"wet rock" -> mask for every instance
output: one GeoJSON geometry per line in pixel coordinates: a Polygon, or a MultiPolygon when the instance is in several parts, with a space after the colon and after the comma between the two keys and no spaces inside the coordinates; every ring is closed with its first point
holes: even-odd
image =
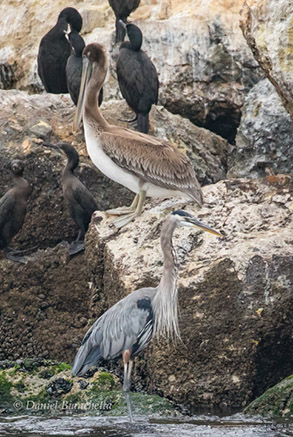
{"type": "Polygon", "coordinates": [[[73,385],[74,384],[69,381],[62,378],[57,378],[48,385],[47,390],[50,396],[57,397],[58,397],[64,394],[69,393],[73,385]]]}
{"type": "Polygon", "coordinates": [[[241,27],[244,35],[257,61],[264,71],[266,75],[275,87],[280,96],[285,107],[293,118],[293,88],[292,71],[293,67],[292,44],[292,14],[293,10],[292,3],[285,0],[265,0],[259,1],[253,0],[249,2],[245,2],[242,15],[241,27]]]}
{"type": "Polygon", "coordinates": [[[283,106],[281,100],[274,87],[266,78],[252,88],[247,97],[242,110],[242,116],[236,139],[236,145],[229,156],[228,165],[229,169],[228,176],[233,177],[264,177],[269,170],[277,174],[281,173],[289,174],[293,172],[293,150],[292,145],[293,127],[293,123],[288,113],[283,106]]]}
{"type": "MultiPolygon", "coordinates": [[[[127,415],[126,403],[121,388],[121,384],[116,376],[103,371],[97,371],[94,376],[90,378],[88,383],[84,381],[83,389],[81,390],[79,378],[72,378],[71,367],[66,363],[44,360],[31,370],[23,373],[15,361],[11,367],[0,371],[0,410],[4,408],[14,414],[24,413],[29,415],[42,414],[55,416],[59,414],[74,414],[78,412],[97,416],[110,414],[116,416],[127,415]]],[[[132,393],[133,413],[143,415],[153,414],[170,415],[174,412],[174,408],[170,401],[155,395],[148,395],[141,393],[132,393]]]]}
{"type": "Polygon", "coordinates": [[[278,417],[293,418],[293,395],[292,397],[293,389],[293,376],[291,375],[273,387],[269,389],[263,394],[246,407],[244,411],[247,414],[260,415],[274,417],[278,417]]]}
{"type": "MultiPolygon", "coordinates": [[[[292,372],[293,368],[291,332],[291,314],[293,309],[292,288],[293,283],[292,270],[293,262],[290,191],[292,187],[292,177],[257,180],[228,180],[204,187],[205,205],[198,213],[190,203],[186,209],[222,233],[225,238],[219,239],[184,229],[178,230],[173,240],[180,262],[178,285],[179,289],[180,325],[182,341],[172,345],[162,339],[153,342],[142,355],[136,358],[134,374],[134,386],[142,386],[153,392],[162,394],[192,410],[202,406],[241,408],[266,389],[292,372]]],[[[162,258],[159,240],[161,222],[165,214],[184,205],[179,199],[162,202],[148,202],[143,215],[118,232],[112,224],[112,219],[96,211],[87,240],[87,255],[92,289],[98,290],[98,298],[92,305],[91,312],[92,322],[104,311],[126,295],[139,287],[156,286],[162,273],[162,258]],[[97,217],[104,218],[95,224],[97,217]],[[101,262],[104,268],[101,275],[101,262]]]]}

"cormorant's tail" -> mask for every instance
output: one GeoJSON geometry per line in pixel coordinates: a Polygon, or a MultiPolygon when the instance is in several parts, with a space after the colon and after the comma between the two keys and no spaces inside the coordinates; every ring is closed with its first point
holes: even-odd
{"type": "Polygon", "coordinates": [[[123,42],[125,38],[126,32],[126,31],[122,25],[120,23],[119,25],[119,20],[120,19],[116,20],[116,39],[115,41],[116,43],[123,42]]]}
{"type": "Polygon", "coordinates": [[[86,373],[86,372],[91,366],[96,365],[100,358],[102,357],[100,351],[99,345],[92,346],[90,341],[86,341],[80,348],[75,358],[72,370],[72,376],[77,376],[75,375],[81,376],[86,373]]]}
{"type": "Polygon", "coordinates": [[[138,131],[142,132],[147,134],[149,130],[149,115],[147,114],[142,114],[138,113],[137,116],[137,121],[138,131]]]}

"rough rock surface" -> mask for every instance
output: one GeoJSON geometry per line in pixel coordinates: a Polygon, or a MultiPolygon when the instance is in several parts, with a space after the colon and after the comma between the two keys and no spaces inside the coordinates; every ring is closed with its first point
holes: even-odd
{"type": "Polygon", "coordinates": [[[293,6],[292,2],[285,0],[250,0],[245,3],[242,14],[241,26],[245,37],[257,61],[264,71],[267,76],[276,88],[282,100],[285,107],[293,119],[293,81],[292,77],[293,63],[293,29],[292,22],[293,6]]]}
{"type": "MultiPolygon", "coordinates": [[[[291,314],[293,309],[292,288],[293,283],[292,270],[293,263],[291,205],[289,189],[292,189],[292,179],[275,177],[259,181],[236,180],[224,181],[204,188],[206,204],[200,212],[194,212],[194,206],[188,205],[187,210],[224,234],[225,238],[219,239],[184,229],[177,232],[174,241],[180,263],[179,279],[180,326],[183,342],[170,346],[164,341],[155,341],[136,362],[135,369],[137,383],[144,384],[151,390],[164,395],[192,409],[200,406],[241,407],[293,371],[293,353],[291,314]]],[[[154,286],[158,283],[162,270],[162,259],[159,240],[161,220],[166,213],[181,206],[180,200],[161,203],[149,203],[144,214],[133,223],[118,232],[111,224],[111,219],[101,220],[101,214],[96,212],[87,239],[87,257],[91,276],[94,304],[92,308],[95,317],[131,291],[142,286],[154,286]]]]}
{"type": "MultiPolygon", "coordinates": [[[[66,363],[37,358],[13,361],[0,361],[0,404],[1,412],[35,414],[39,415],[43,413],[49,415],[85,413],[87,415],[113,415],[117,416],[127,414],[127,409],[120,382],[116,376],[100,369],[97,373],[88,374],[86,380],[79,377],[73,378],[71,374],[71,366],[66,363]]],[[[147,414],[158,413],[164,415],[172,414],[174,410],[171,402],[158,396],[150,396],[139,392],[132,395],[134,414],[147,414]]]]}
{"type": "Polygon", "coordinates": [[[292,419],[293,415],[293,377],[291,374],[289,377],[281,381],[280,383],[269,389],[245,408],[244,412],[248,414],[259,415],[274,417],[283,417],[287,418],[292,419]]]}
{"type": "Polygon", "coordinates": [[[253,87],[247,96],[242,111],[242,115],[236,138],[236,145],[229,156],[228,163],[229,171],[227,176],[234,177],[264,177],[269,170],[275,173],[293,173],[293,149],[292,145],[293,129],[293,123],[288,113],[283,106],[281,100],[274,87],[267,78],[259,82],[253,87]]]}
{"type": "MultiPolygon", "coordinates": [[[[172,112],[181,114],[201,126],[207,127],[231,141],[234,139],[244,97],[250,88],[260,77],[260,70],[251,53],[239,27],[240,10],[244,0],[211,0],[207,4],[206,0],[186,0],[182,2],[168,1],[167,2],[142,0],[139,7],[131,17],[141,28],[144,34],[143,48],[152,59],[157,68],[161,85],[159,102],[172,112]]],[[[50,3],[44,0],[24,0],[20,3],[13,0],[0,3],[0,14],[5,18],[0,30],[0,87],[5,88],[15,87],[32,91],[39,91],[43,88],[37,73],[37,58],[38,46],[42,36],[55,24],[59,12],[68,5],[64,0],[60,0],[50,3]],[[17,6],[17,16],[14,15],[17,6]]],[[[105,87],[105,100],[118,94],[115,66],[118,51],[118,47],[114,47],[114,28],[115,18],[107,0],[88,0],[85,5],[76,0],[72,0],[71,5],[79,10],[84,19],[83,34],[87,43],[97,41],[105,44],[111,55],[111,75],[108,86],[105,87]]]]}

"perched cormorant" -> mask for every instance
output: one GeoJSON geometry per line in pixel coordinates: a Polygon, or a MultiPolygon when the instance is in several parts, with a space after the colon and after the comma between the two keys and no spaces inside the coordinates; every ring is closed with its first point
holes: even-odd
{"type": "Polygon", "coordinates": [[[157,104],[159,84],[157,72],[155,67],[151,60],[141,49],[142,42],[143,38],[141,30],[134,24],[129,24],[125,25],[121,20],[120,25],[125,27],[130,41],[121,43],[119,55],[117,62],[117,74],[120,90],[123,96],[126,100],[128,104],[136,114],[137,123],[139,132],[148,133],[149,127],[149,114],[152,104],[157,104]]]}
{"type": "Polygon", "coordinates": [[[70,45],[65,35],[70,24],[71,30],[79,32],[82,26],[82,17],[76,9],[69,7],[64,9],[63,9],[59,15],[57,23],[42,39],[40,43],[38,57],[38,73],[47,92],[58,94],[68,92],[66,80],[66,73],[65,71],[67,60],[70,55],[70,45]]]}
{"type": "Polygon", "coordinates": [[[89,226],[93,212],[98,209],[97,203],[90,192],[76,176],[74,172],[79,163],[79,156],[74,147],[66,143],[62,143],[58,146],[50,143],[44,143],[45,146],[59,150],[63,150],[67,157],[67,163],[62,172],[62,189],[65,202],[70,212],[71,216],[79,228],[78,235],[75,242],[71,244],[69,251],[70,256],[71,255],[75,254],[84,249],[84,238],[89,226]]]}
{"type": "Polygon", "coordinates": [[[24,162],[18,159],[16,159],[11,161],[10,165],[10,169],[14,176],[14,187],[9,190],[0,200],[0,248],[4,250],[6,258],[11,259],[9,260],[25,263],[24,258],[16,256],[17,253],[21,253],[21,251],[14,251],[8,248],[8,246],[13,237],[19,232],[23,225],[27,209],[27,201],[32,191],[29,182],[22,177],[24,169],[24,162]]]}
{"type": "MultiPolygon", "coordinates": [[[[67,87],[70,94],[72,100],[75,105],[77,105],[80,87],[82,71],[82,53],[85,46],[84,40],[76,30],[72,30],[68,36],[71,48],[71,54],[67,60],[66,69],[66,73],[67,87]]],[[[98,101],[99,107],[102,103],[103,99],[103,90],[102,88],[99,95],[98,101]]]]}
{"type": "Polygon", "coordinates": [[[107,212],[114,215],[123,215],[114,221],[116,227],[120,228],[141,214],[146,197],[159,197],[164,198],[176,196],[185,197],[191,199],[201,206],[203,202],[203,195],[192,165],[188,157],[169,142],[149,135],[109,124],[103,116],[97,104],[98,95],[107,75],[108,67],[108,61],[105,48],[96,42],[86,46],[83,52],[83,70],[79,98],[73,125],[73,132],[77,131],[82,118],[83,120],[84,132],[88,154],[96,167],[108,177],[133,191],[136,195],[131,206],[118,208],[107,212]]]}
{"type": "Polygon", "coordinates": [[[123,42],[125,37],[125,29],[119,25],[119,20],[122,20],[125,24],[127,21],[127,17],[139,6],[140,0],[109,0],[109,3],[114,12],[116,19],[116,43],[119,42],[123,42]]]}

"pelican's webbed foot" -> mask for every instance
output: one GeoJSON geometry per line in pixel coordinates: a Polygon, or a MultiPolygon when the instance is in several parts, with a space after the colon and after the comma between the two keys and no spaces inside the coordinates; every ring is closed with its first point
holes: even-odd
{"type": "Polygon", "coordinates": [[[75,241],[69,245],[68,251],[70,256],[72,256],[84,250],[85,248],[85,242],[83,241],[75,241]]]}
{"type": "Polygon", "coordinates": [[[135,212],[139,199],[139,195],[137,194],[134,198],[133,202],[132,203],[129,207],[124,206],[113,209],[107,210],[106,213],[112,215],[123,215],[133,213],[135,212]]]}

